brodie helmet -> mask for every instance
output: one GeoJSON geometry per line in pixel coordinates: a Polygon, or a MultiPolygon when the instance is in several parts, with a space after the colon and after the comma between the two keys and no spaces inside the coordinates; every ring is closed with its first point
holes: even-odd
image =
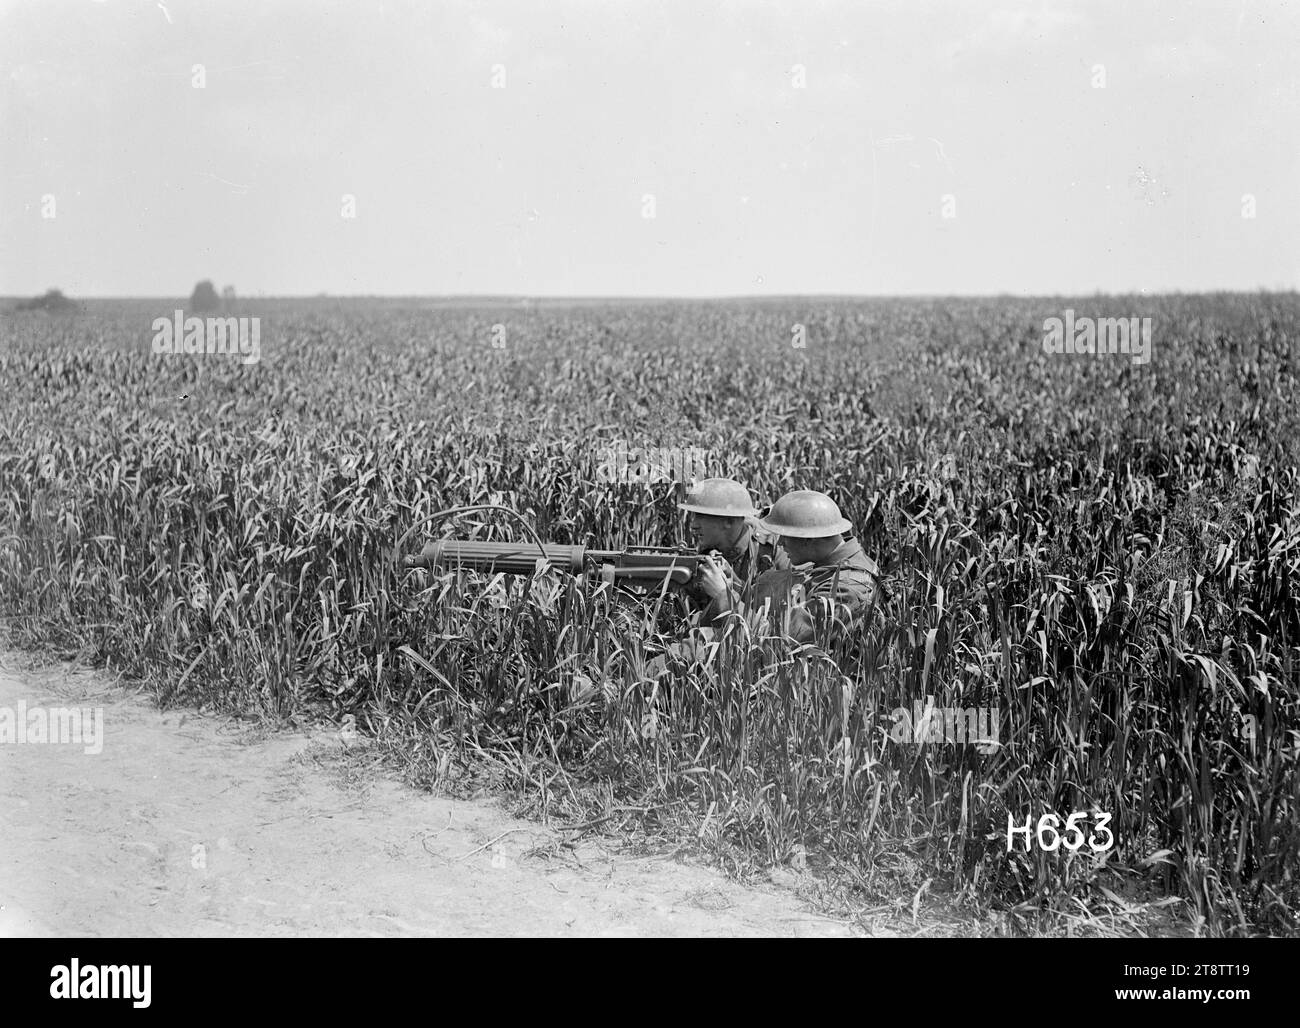
{"type": "Polygon", "coordinates": [[[709,478],[693,484],[686,495],[684,502],[678,505],[679,509],[702,514],[727,517],[755,517],[759,513],[753,506],[748,489],[740,483],[727,478],[709,478]]]}
{"type": "Polygon", "coordinates": [[[797,490],[785,494],[775,502],[759,522],[761,527],[777,535],[798,538],[823,538],[838,535],[851,530],[851,523],[841,515],[839,508],[831,498],[823,493],[811,490],[797,490]]]}

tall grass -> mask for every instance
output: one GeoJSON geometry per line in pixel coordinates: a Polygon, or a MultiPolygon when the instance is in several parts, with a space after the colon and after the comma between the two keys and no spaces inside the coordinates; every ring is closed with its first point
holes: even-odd
{"type": "MultiPolygon", "coordinates": [[[[913,891],[925,877],[1027,919],[1094,908],[1147,883],[1174,892],[1215,932],[1296,932],[1300,895],[1300,517],[1296,296],[1106,299],[1106,307],[1156,318],[1154,361],[1043,355],[1038,327],[1064,303],[1023,300],[696,304],[537,309],[454,309],[395,304],[264,303],[262,365],[148,354],[149,305],[100,302],[86,316],[9,315],[0,322],[0,603],[14,638],[29,645],[80,646],[153,684],[160,701],[307,718],[353,712],[373,729],[403,739],[418,778],[441,783],[464,766],[497,776],[547,814],[683,825],[720,852],[775,862],[802,855],[850,875],[886,872],[913,891]],[[865,637],[813,655],[741,624],[655,675],[665,640],[681,630],[670,604],[657,618],[590,583],[547,575],[531,581],[403,573],[396,542],[435,510],[480,502],[512,506],[550,540],[607,546],[680,540],[675,487],[597,483],[600,441],[615,438],[701,448],[766,501],[799,486],[830,491],[886,573],[890,594],[865,637]],[[1000,748],[892,742],[890,712],[931,695],[938,706],[1000,708],[1000,748]],[[1118,845],[1106,855],[1006,851],[1006,821],[1077,810],[1109,811],[1118,845]],[[809,325],[808,349],[791,350],[789,324],[809,325]],[[507,325],[507,350],[489,348],[496,322],[507,325]]],[[[430,530],[518,539],[516,526],[478,513],[430,530]]]]}

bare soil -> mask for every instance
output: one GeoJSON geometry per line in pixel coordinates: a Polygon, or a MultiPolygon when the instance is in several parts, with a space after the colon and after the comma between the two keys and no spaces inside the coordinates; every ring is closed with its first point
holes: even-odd
{"type": "Polygon", "coordinates": [[[0,744],[0,936],[847,936],[867,934],[861,927],[814,914],[790,888],[742,886],[708,869],[668,859],[620,856],[615,842],[592,837],[571,845],[564,833],[508,816],[496,802],[442,798],[416,791],[385,775],[364,744],[333,733],[270,732],[228,719],[183,710],[159,711],[148,698],[95,673],[69,669],[21,671],[17,654],[0,661],[0,705],[103,707],[104,747],[97,755],[73,744],[0,744]]]}

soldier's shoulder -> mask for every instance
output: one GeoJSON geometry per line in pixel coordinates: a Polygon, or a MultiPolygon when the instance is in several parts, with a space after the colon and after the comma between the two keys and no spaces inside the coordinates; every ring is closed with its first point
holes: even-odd
{"type": "Polygon", "coordinates": [[[881,572],[876,562],[863,553],[858,555],[857,559],[853,565],[856,570],[861,570],[877,579],[881,577],[881,572]]]}
{"type": "Polygon", "coordinates": [[[842,587],[859,584],[874,585],[879,575],[864,567],[847,563],[827,568],[814,575],[814,580],[828,588],[833,582],[838,582],[842,587]]]}
{"type": "Polygon", "coordinates": [[[813,594],[829,595],[832,591],[842,599],[868,600],[875,592],[880,573],[874,562],[859,553],[850,559],[817,569],[813,577],[813,594]]]}
{"type": "Polygon", "coordinates": [[[877,564],[865,551],[859,541],[852,537],[848,537],[846,545],[849,550],[848,554],[842,558],[837,566],[844,571],[863,572],[877,578],[882,575],[877,564]]]}

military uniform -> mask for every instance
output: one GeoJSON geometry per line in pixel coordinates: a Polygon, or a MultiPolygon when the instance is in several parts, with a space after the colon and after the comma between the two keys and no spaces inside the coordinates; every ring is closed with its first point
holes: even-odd
{"type": "MultiPolygon", "coordinates": [[[[776,539],[748,518],[744,530],[732,549],[720,554],[728,563],[730,570],[730,585],[734,595],[744,595],[762,574],[774,567],[777,557],[776,539]]],[[[723,612],[718,601],[710,599],[697,584],[692,583],[687,588],[693,610],[700,610],[699,627],[720,627],[723,612]]]]}
{"type": "Polygon", "coordinates": [[[823,563],[791,566],[783,551],[773,567],[755,579],[747,594],[743,594],[746,607],[757,608],[770,601],[773,612],[783,619],[789,617],[788,635],[801,643],[810,643],[817,637],[819,625],[833,614],[837,631],[856,632],[866,627],[876,602],[880,572],[874,561],[867,557],[856,540],[850,539],[841,543],[823,563]]]}

